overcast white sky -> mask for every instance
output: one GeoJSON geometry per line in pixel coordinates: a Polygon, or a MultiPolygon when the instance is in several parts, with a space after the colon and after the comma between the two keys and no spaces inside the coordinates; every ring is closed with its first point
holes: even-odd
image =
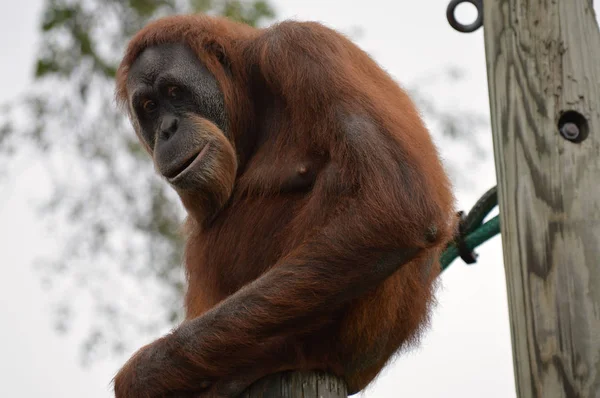
{"type": "MultiPolygon", "coordinates": [[[[110,397],[109,382],[121,363],[121,359],[99,363],[88,369],[81,368],[78,361],[76,341],[72,335],[58,336],[52,328],[47,294],[41,288],[39,276],[32,267],[32,260],[53,248],[54,243],[36,221],[32,199],[44,182],[35,180],[37,163],[28,168],[13,170],[0,187],[0,384],[3,397],[110,397]]],[[[505,284],[500,239],[496,238],[481,247],[479,263],[470,267],[457,260],[444,275],[432,324],[420,347],[396,360],[362,396],[369,398],[416,397],[508,398],[515,397],[505,284]]],[[[275,0],[279,18],[318,20],[347,33],[357,26],[363,31],[358,43],[403,84],[408,85],[426,75],[438,73],[448,66],[461,67],[468,75],[459,90],[440,90],[438,98],[458,109],[469,109],[488,116],[488,98],[482,30],[468,35],[454,32],[446,22],[445,11],[448,0],[375,0],[363,1],[331,0],[275,0]]],[[[41,0],[2,1],[0,7],[0,103],[18,96],[31,80],[41,0]]],[[[480,194],[495,183],[490,135],[483,140],[489,157],[478,169],[465,169],[477,184],[473,188],[457,190],[460,208],[468,209],[480,194]]],[[[441,147],[442,156],[449,161],[460,161],[462,154],[455,149],[441,147]]],[[[0,173],[4,178],[11,165],[0,164],[0,173]]]]}

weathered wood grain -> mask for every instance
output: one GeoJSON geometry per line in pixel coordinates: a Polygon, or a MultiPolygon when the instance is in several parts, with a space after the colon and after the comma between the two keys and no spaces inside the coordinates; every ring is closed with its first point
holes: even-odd
{"type": "Polygon", "coordinates": [[[321,372],[284,372],[271,375],[260,380],[253,384],[240,398],[347,398],[347,390],[344,381],[331,375],[321,372]]]}
{"type": "Polygon", "coordinates": [[[484,28],[495,157],[499,192],[502,237],[508,291],[517,392],[520,397],[600,397],[600,36],[591,0],[486,0],[484,7],[484,28]],[[569,110],[578,111],[588,120],[589,136],[580,143],[569,142],[560,135],[557,125],[561,114],[569,110]]]}

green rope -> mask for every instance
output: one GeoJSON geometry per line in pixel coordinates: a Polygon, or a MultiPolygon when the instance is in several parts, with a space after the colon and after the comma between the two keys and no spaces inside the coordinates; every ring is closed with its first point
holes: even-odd
{"type": "Polygon", "coordinates": [[[497,192],[497,188],[493,187],[483,194],[481,198],[476,203],[468,214],[463,222],[463,229],[465,234],[471,233],[483,223],[483,221],[487,216],[498,204],[497,192]]]}
{"type": "MultiPolygon", "coordinates": [[[[496,216],[482,225],[473,232],[467,235],[465,239],[465,245],[471,251],[496,235],[500,233],[500,227],[499,216],[496,216]]],[[[450,244],[442,254],[440,258],[441,268],[443,272],[459,255],[459,251],[455,244],[450,244]]]]}
{"type": "Polygon", "coordinates": [[[468,214],[464,217],[462,212],[458,214],[461,218],[460,227],[460,235],[456,238],[454,242],[450,243],[440,257],[441,270],[444,271],[455,259],[461,255],[457,242],[460,237],[464,243],[462,247],[470,252],[494,236],[500,233],[500,227],[499,216],[494,217],[485,223],[483,221],[498,203],[496,187],[493,187],[482,196],[468,214]]]}

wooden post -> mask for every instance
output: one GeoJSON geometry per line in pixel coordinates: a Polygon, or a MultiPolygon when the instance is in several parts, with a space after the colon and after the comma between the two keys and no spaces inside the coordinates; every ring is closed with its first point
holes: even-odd
{"type": "Polygon", "coordinates": [[[484,29],[493,135],[499,194],[502,236],[508,293],[517,391],[520,397],[600,397],[600,36],[591,0],[484,0],[484,29]]]}
{"type": "Polygon", "coordinates": [[[321,372],[284,372],[268,376],[256,382],[245,392],[239,398],[347,398],[347,390],[344,381],[331,375],[321,372]]]}

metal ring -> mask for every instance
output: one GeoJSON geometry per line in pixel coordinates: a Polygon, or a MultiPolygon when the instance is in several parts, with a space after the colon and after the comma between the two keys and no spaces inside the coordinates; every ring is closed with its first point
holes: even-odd
{"type": "Polygon", "coordinates": [[[452,0],[449,4],[447,10],[447,18],[450,25],[456,30],[460,32],[467,33],[473,32],[480,28],[483,24],[483,0],[452,0]],[[476,19],[473,23],[466,25],[461,23],[456,19],[455,14],[456,7],[463,3],[470,3],[476,7],[478,13],[476,19]]]}

